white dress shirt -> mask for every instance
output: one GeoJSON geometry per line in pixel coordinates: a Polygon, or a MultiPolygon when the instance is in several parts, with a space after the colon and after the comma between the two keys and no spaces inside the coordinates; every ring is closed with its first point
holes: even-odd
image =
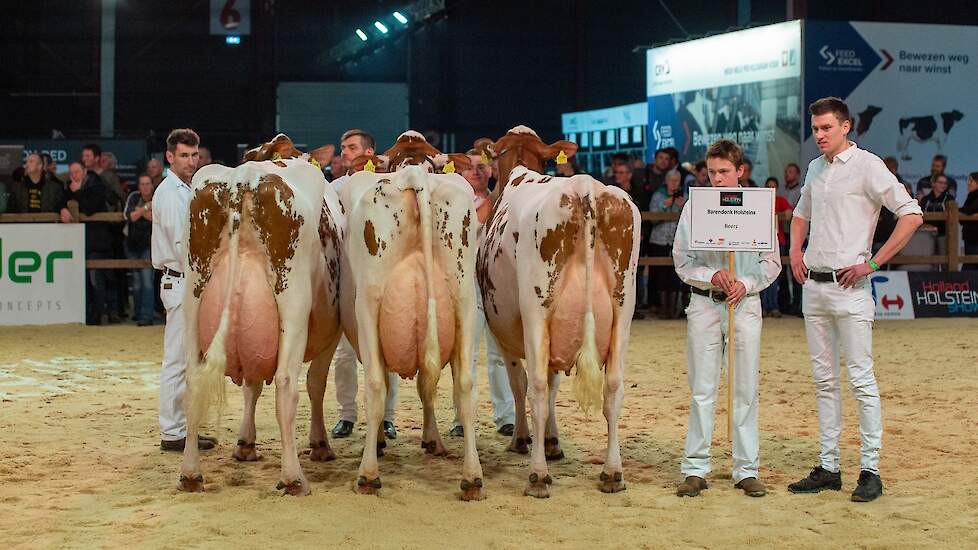
{"type": "MultiPolygon", "coordinates": [[[[728,251],[694,251],[689,249],[691,226],[689,202],[687,202],[682,211],[673,245],[673,259],[676,273],[683,282],[703,290],[723,290],[714,286],[711,281],[714,275],[720,270],[729,268],[728,251]]],[[[779,250],[768,252],[735,252],[735,278],[744,284],[748,295],[756,294],[769,286],[781,273],[781,264],[779,250]]]]}
{"type": "Polygon", "coordinates": [[[152,199],[153,225],[151,246],[153,267],[159,270],[167,268],[184,273],[184,250],[182,241],[185,227],[189,217],[189,204],[191,197],[191,188],[172,172],[159,184],[152,199]]]}
{"type": "Polygon", "coordinates": [[[886,206],[897,218],[910,214],[922,214],[917,202],[877,156],[849,142],[850,146],[829,162],[823,154],[816,158],[809,164],[801,196],[792,215],[810,221],[810,233],[804,259],[808,268],[814,271],[826,272],[869,261],[871,257],[871,246],[881,206],[886,206]]]}

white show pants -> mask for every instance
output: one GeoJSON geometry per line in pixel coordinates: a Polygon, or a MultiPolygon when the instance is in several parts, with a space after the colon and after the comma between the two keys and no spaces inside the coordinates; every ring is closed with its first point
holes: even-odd
{"type": "MultiPolygon", "coordinates": [[[[726,359],[726,336],[728,332],[728,308],[726,303],[717,303],[709,297],[693,294],[687,310],[687,346],[688,380],[692,395],[688,428],[681,468],[682,475],[705,478],[710,472],[710,447],[714,426],[714,411],[720,378],[726,359]]],[[[752,295],[744,298],[735,309],[733,421],[732,476],[734,483],[750,477],[757,477],[759,464],[758,416],[759,390],[758,380],[760,343],[762,324],[760,296],[752,295]]]]}
{"type": "Polygon", "coordinates": [[[861,469],[878,474],[879,458],[883,430],[880,397],[873,369],[872,346],[872,328],[875,312],[875,305],[869,284],[864,280],[856,287],[844,289],[835,282],[816,282],[808,279],[803,288],[803,307],[808,345],[811,356],[819,420],[821,449],[820,458],[822,468],[837,473],[840,467],[839,439],[842,428],[839,352],[840,345],[845,356],[850,385],[858,405],[861,442],[861,469]]]}
{"type": "Polygon", "coordinates": [[[187,387],[186,374],[186,358],[184,341],[185,331],[185,320],[182,306],[184,278],[164,274],[161,281],[160,296],[166,312],[166,322],[164,332],[164,344],[160,383],[159,421],[162,439],[169,441],[186,438],[187,424],[183,403],[187,387]]]}
{"type": "MultiPolygon", "coordinates": [[[[358,410],[356,400],[358,389],[358,363],[356,353],[349,341],[343,335],[335,352],[331,368],[334,374],[335,395],[339,408],[340,419],[356,423],[358,410]]],[[[388,373],[389,388],[385,403],[384,421],[393,422],[398,390],[399,376],[395,373],[388,373]]]]}
{"type": "MultiPolygon", "coordinates": [[[[478,376],[477,363],[483,332],[486,336],[487,360],[487,366],[490,394],[493,410],[493,420],[497,429],[507,424],[515,424],[514,398],[509,384],[508,373],[496,340],[489,329],[486,321],[481,290],[476,286],[476,300],[477,308],[475,324],[473,334],[471,367],[472,387],[471,398],[473,411],[478,411],[478,399],[477,384],[478,376]]],[[[457,406],[453,427],[460,426],[457,406]]]]}

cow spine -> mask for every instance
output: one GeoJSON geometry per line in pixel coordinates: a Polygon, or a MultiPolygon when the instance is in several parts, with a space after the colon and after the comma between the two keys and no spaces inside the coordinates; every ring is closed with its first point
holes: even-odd
{"type": "Polygon", "coordinates": [[[603,400],[603,378],[597,350],[595,320],[593,309],[593,285],[596,230],[595,221],[595,207],[591,190],[589,184],[582,198],[584,204],[585,270],[585,298],[586,308],[583,341],[575,361],[577,368],[573,390],[577,401],[586,418],[590,415],[591,410],[601,407],[603,400]]]}
{"type": "Polygon", "coordinates": [[[420,169],[416,167],[408,167],[412,174],[418,201],[422,246],[425,268],[425,279],[427,294],[427,327],[425,339],[424,361],[421,366],[420,391],[425,402],[432,402],[436,394],[440,371],[442,366],[440,362],[441,358],[438,336],[437,304],[435,298],[433,236],[433,221],[430,191],[420,169]]]}

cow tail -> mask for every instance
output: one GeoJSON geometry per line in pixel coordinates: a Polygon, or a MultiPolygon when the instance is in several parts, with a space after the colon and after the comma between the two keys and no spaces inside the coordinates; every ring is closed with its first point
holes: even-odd
{"type": "MultiPolygon", "coordinates": [[[[214,406],[215,424],[218,425],[226,403],[225,386],[224,380],[227,362],[226,341],[230,326],[230,307],[233,290],[237,285],[238,273],[240,267],[239,252],[239,239],[240,231],[234,231],[229,235],[228,268],[228,280],[218,329],[204,355],[202,364],[198,358],[190,358],[195,367],[187,377],[189,402],[186,408],[188,424],[199,427],[214,406]]],[[[241,216],[240,212],[231,211],[226,229],[232,232],[235,216],[241,216]]],[[[247,204],[242,204],[242,209],[250,207],[250,200],[247,204]]],[[[188,318],[187,322],[198,322],[188,318]]]]}
{"type": "Polygon", "coordinates": [[[425,178],[421,176],[420,169],[415,168],[419,173],[414,180],[419,184],[415,187],[418,201],[422,247],[425,269],[425,279],[427,298],[427,327],[425,341],[424,361],[419,374],[419,390],[424,401],[429,403],[433,401],[437,391],[437,386],[442,365],[438,333],[437,306],[435,295],[433,236],[434,232],[430,190],[426,184],[425,178]]]}
{"type": "Polygon", "coordinates": [[[597,351],[595,321],[593,309],[593,289],[596,223],[595,218],[596,212],[590,185],[582,198],[584,214],[585,260],[585,301],[586,305],[583,341],[575,362],[577,368],[573,390],[579,406],[588,418],[592,409],[600,409],[603,402],[603,374],[597,351]]]}

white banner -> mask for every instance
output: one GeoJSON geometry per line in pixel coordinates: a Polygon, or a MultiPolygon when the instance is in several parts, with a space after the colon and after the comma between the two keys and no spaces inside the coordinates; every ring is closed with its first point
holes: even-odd
{"type": "Polygon", "coordinates": [[[0,325],[30,325],[68,323],[83,323],[85,319],[85,236],[83,224],[0,224],[0,325]]]}
{"type": "Polygon", "coordinates": [[[690,187],[690,210],[691,250],[747,251],[777,251],[777,239],[774,212],[775,190],[770,188],[690,187]]]}
{"type": "Polygon", "coordinates": [[[870,282],[874,299],[876,303],[876,309],[875,316],[876,320],[911,320],[915,318],[914,307],[906,271],[881,271],[870,274],[870,282]]]}
{"type": "Polygon", "coordinates": [[[796,20],[709,37],[651,49],[647,53],[647,97],[699,89],[801,76],[801,23],[796,20]]]}

